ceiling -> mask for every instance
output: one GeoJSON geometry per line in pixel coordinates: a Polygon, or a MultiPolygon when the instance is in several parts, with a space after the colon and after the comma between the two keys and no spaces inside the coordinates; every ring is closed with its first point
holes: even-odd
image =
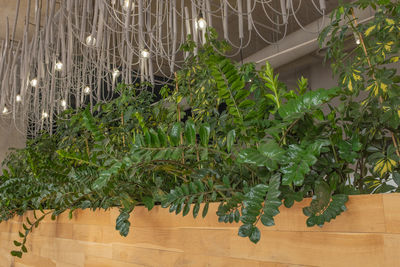
{"type": "MultiPolygon", "coordinates": [[[[262,37],[268,41],[273,42],[280,40],[284,35],[285,29],[284,25],[279,27],[273,24],[266,15],[267,14],[271,19],[275,19],[279,22],[278,16],[270,9],[266,12],[262,5],[258,3],[252,15],[256,29],[262,37]]],[[[4,39],[6,35],[7,21],[8,20],[10,39],[12,35],[14,23],[17,13],[17,1],[0,0],[0,38],[4,39]]],[[[247,57],[269,45],[257,34],[252,30],[251,34],[247,31],[248,23],[246,16],[244,16],[244,42],[249,44],[233,58],[237,61],[247,57]]],[[[321,17],[321,15],[314,6],[312,1],[318,6],[320,1],[316,0],[293,0],[293,5],[297,10],[297,20],[304,26],[321,17]]],[[[25,18],[29,5],[29,0],[20,0],[20,4],[17,27],[15,33],[14,40],[22,40],[25,18]]],[[[29,32],[31,36],[35,28],[35,9],[36,3],[43,5],[41,9],[41,25],[45,21],[46,13],[46,5],[47,1],[39,0],[41,1],[31,0],[29,23],[29,32]]],[[[240,40],[238,37],[238,16],[230,12],[228,23],[229,35],[233,45],[240,45],[240,40]]],[[[288,20],[286,35],[298,30],[300,27],[292,14],[288,20]]],[[[221,36],[223,31],[222,22],[221,18],[213,17],[213,26],[221,36]]],[[[327,13],[333,10],[338,4],[338,0],[326,0],[327,13]]],[[[273,9],[280,10],[280,0],[271,0],[269,4],[273,9]]],[[[218,9],[220,5],[220,0],[211,0],[211,4],[212,8],[218,9]]],[[[242,2],[245,10],[246,1],[242,2]]],[[[232,1],[236,7],[236,1],[232,1]]]]}

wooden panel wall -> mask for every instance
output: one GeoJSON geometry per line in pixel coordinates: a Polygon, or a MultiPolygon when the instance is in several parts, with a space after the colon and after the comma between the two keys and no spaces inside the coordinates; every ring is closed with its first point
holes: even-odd
{"type": "Polygon", "coordinates": [[[300,209],[308,204],[309,200],[298,203],[291,209],[282,208],[276,220],[276,226],[268,228],[261,226],[262,238],[256,246],[248,240],[237,236],[238,225],[222,224],[218,223],[215,213],[217,205],[211,205],[209,215],[205,219],[199,218],[195,220],[190,216],[185,217],[172,215],[166,210],[158,207],[149,212],[143,208],[137,208],[131,221],[133,226],[128,238],[121,237],[115,229],[115,220],[118,215],[118,210],[103,212],[77,211],[71,221],[65,213],[55,223],[49,219],[42,222],[29,239],[28,246],[29,253],[24,255],[22,259],[12,258],[9,253],[21,227],[22,218],[16,218],[6,223],[0,224],[0,267],[7,267],[45,267],[49,266],[62,267],[73,267],[84,266],[88,267],[169,266],[272,266],[276,267],[295,266],[400,266],[400,194],[352,196],[348,203],[348,210],[336,219],[322,228],[317,227],[309,228],[305,225],[305,217],[300,209]]]}

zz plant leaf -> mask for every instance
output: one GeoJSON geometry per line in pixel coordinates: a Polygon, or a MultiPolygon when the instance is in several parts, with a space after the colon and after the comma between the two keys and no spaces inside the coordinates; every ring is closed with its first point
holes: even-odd
{"type": "Polygon", "coordinates": [[[323,226],[325,222],[329,222],[341,213],[345,211],[346,209],[345,203],[348,201],[348,196],[343,194],[339,194],[333,195],[329,186],[326,182],[322,181],[316,181],[315,190],[316,193],[313,198],[311,202],[309,207],[303,208],[303,213],[310,218],[307,219],[307,226],[315,226],[313,225],[323,226]]]}

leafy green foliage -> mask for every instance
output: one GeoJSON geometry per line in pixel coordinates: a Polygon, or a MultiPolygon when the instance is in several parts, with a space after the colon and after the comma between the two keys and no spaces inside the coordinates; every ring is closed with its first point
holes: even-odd
{"type": "Polygon", "coordinates": [[[312,226],[316,225],[321,226],[326,222],[329,222],[342,212],[346,210],[345,204],[348,200],[348,196],[343,194],[339,194],[331,196],[331,191],[329,186],[326,182],[322,181],[317,181],[315,186],[315,190],[316,194],[311,202],[309,207],[303,208],[304,214],[309,217],[307,220],[307,226],[312,226]]]}
{"type": "Polygon", "coordinates": [[[281,206],[282,202],[280,198],[278,197],[282,194],[279,190],[280,184],[280,178],[281,178],[279,174],[275,174],[270,180],[269,184],[269,188],[267,194],[264,204],[263,210],[263,214],[261,216],[261,221],[263,225],[267,226],[271,226],[275,225],[274,218],[272,218],[278,214],[279,214],[279,207],[281,206]]]}
{"type": "Polygon", "coordinates": [[[116,221],[116,230],[118,230],[120,232],[121,236],[127,236],[129,232],[129,228],[131,224],[129,220],[130,214],[130,212],[122,209],[116,221]]]}
{"type": "Polygon", "coordinates": [[[327,102],[339,93],[337,88],[333,88],[331,89],[319,89],[315,91],[310,91],[294,99],[290,99],[287,103],[280,107],[278,111],[281,117],[285,120],[289,120],[301,118],[305,113],[312,113],[315,109],[320,107],[323,103],[327,102]]]}
{"type": "MultiPolygon", "coordinates": [[[[387,63],[395,63],[399,48],[399,10],[389,0],[383,5],[374,0],[361,0],[344,5],[333,13],[332,22],[321,35],[321,40],[327,38],[327,55],[339,77],[339,88],[310,90],[307,79],[300,77],[296,88],[290,90],[281,82],[268,62],[260,71],[252,63],[239,65],[221,55],[229,49],[225,42],[219,42],[213,29],[206,36],[208,42],[198,47],[190,40],[183,48],[188,54],[181,70],[177,72],[174,90],[166,87],[161,92],[162,100],[155,102],[152,94],[135,86],[119,85],[117,89],[121,96],[107,103],[99,103],[91,109],[65,111],[64,116],[57,121],[55,135],[44,134],[28,142],[26,148],[14,151],[4,162],[4,171],[0,178],[0,222],[8,220],[29,210],[49,210],[53,218],[70,209],[70,217],[76,209],[101,209],[118,208],[120,213],[116,221],[116,228],[123,237],[129,233],[134,208],[143,204],[149,210],[159,203],[173,213],[187,216],[190,212],[195,218],[208,215],[210,203],[220,202],[217,213],[219,222],[241,224],[238,234],[256,243],[260,240],[259,222],[271,227],[282,203],[288,208],[307,197],[313,198],[309,207],[304,208],[308,226],[322,225],[330,221],[346,209],[345,204],[350,194],[400,191],[400,166],[399,139],[400,111],[399,76],[387,63]],[[356,7],[364,8],[368,6],[379,7],[373,21],[356,26],[351,10],[356,7]],[[356,56],[349,56],[343,45],[349,30],[360,33],[367,50],[367,55],[361,45],[353,49],[356,56]],[[368,91],[368,96],[361,103],[353,100],[363,90],[368,91]]],[[[15,243],[16,249],[11,254],[20,258],[27,250],[25,244],[27,236],[40,222],[44,214],[26,222],[15,243]]]]}

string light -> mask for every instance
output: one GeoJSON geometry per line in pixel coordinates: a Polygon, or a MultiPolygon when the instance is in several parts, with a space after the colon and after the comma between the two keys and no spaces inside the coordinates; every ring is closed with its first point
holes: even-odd
{"type": "Polygon", "coordinates": [[[89,35],[86,39],[86,45],[89,46],[95,46],[96,44],[96,38],[91,35],[89,35]]]}
{"type": "Polygon", "coordinates": [[[113,79],[115,79],[119,77],[120,75],[120,71],[118,69],[114,69],[112,73],[113,79]]]}
{"type": "Polygon", "coordinates": [[[361,42],[359,36],[356,32],[353,32],[355,41],[358,46],[361,42]]]}
{"type": "Polygon", "coordinates": [[[49,116],[47,112],[43,111],[42,116],[43,119],[50,117],[49,116]]]}
{"type": "Polygon", "coordinates": [[[5,106],[2,112],[4,114],[8,113],[8,108],[6,107],[5,106]]]}
{"type": "Polygon", "coordinates": [[[86,86],[84,89],[84,94],[90,94],[91,90],[89,86],[86,86]]]}
{"type": "Polygon", "coordinates": [[[62,99],[64,100],[61,100],[61,106],[64,108],[66,108],[67,104],[66,100],[62,99]]]}
{"type": "Polygon", "coordinates": [[[16,102],[21,102],[22,99],[20,95],[18,95],[20,94],[16,95],[16,102]]]}
{"type": "Polygon", "coordinates": [[[207,23],[205,19],[201,17],[200,17],[197,22],[197,24],[196,24],[199,29],[202,30],[206,29],[207,25],[207,23]]]}
{"type": "Polygon", "coordinates": [[[61,71],[63,67],[63,63],[59,61],[55,64],[55,68],[57,71],[61,71]]]}
{"type": "Polygon", "coordinates": [[[30,81],[30,85],[33,87],[37,87],[38,86],[38,82],[37,78],[35,78],[30,81]]]}
{"type": "Polygon", "coordinates": [[[148,50],[146,49],[145,49],[141,51],[141,54],[142,58],[149,58],[150,54],[148,50]]]}
{"type": "Polygon", "coordinates": [[[135,10],[134,9],[135,5],[134,1],[128,0],[124,0],[122,6],[125,11],[129,11],[129,4],[131,7],[131,11],[135,10]]]}
{"type": "MultiPolygon", "coordinates": [[[[56,119],[62,109],[61,102],[64,96],[68,107],[80,108],[88,103],[77,99],[70,103],[71,99],[66,97],[79,91],[82,97],[91,97],[94,103],[111,100],[111,94],[96,94],[97,88],[90,89],[94,83],[110,86],[123,77],[130,81],[140,77],[141,80],[157,83],[154,79],[155,75],[171,78],[182,63],[181,58],[187,55],[178,48],[186,41],[185,35],[191,35],[198,44],[206,41],[205,34],[207,28],[212,26],[220,30],[219,34],[230,43],[237,44],[228,56],[236,56],[250,44],[253,36],[258,36],[260,41],[266,44],[276,43],[284,39],[293,27],[287,24],[297,24],[307,32],[299,19],[292,19],[286,24],[282,24],[283,18],[294,17],[299,8],[304,9],[304,1],[293,9],[293,0],[283,0],[285,16],[279,7],[280,0],[273,1],[278,5],[273,4],[269,1],[218,1],[222,4],[214,7],[211,1],[187,0],[181,5],[174,0],[159,1],[113,0],[97,1],[91,7],[91,12],[98,15],[95,22],[93,15],[87,15],[87,1],[57,1],[57,11],[63,15],[51,17],[39,30],[35,43],[32,47],[37,49],[25,53],[26,49],[15,50],[15,46],[2,46],[0,53],[11,55],[4,58],[3,67],[9,69],[15,66],[16,77],[24,77],[23,91],[19,91],[21,80],[9,78],[8,72],[0,72],[0,83],[9,85],[0,93],[0,100],[12,96],[12,107],[9,103],[7,107],[13,114],[17,107],[18,111],[14,119],[29,120],[32,125],[28,130],[29,134],[36,135],[39,129],[50,130],[51,124],[43,124],[40,110],[45,110],[56,119]],[[238,22],[248,20],[238,25],[239,35],[231,33],[232,28],[229,24],[231,18],[238,22]],[[256,18],[260,16],[259,12],[274,18],[270,24],[256,18]],[[113,67],[109,68],[110,64],[119,64],[119,74],[113,73],[113,67]],[[64,34],[68,27],[72,29],[67,42],[64,34]],[[248,25],[249,34],[244,34],[240,26],[248,25]],[[280,37],[269,39],[270,34],[260,28],[270,29],[274,33],[271,37],[280,37]],[[140,60],[132,60],[134,53],[138,54],[140,60]],[[62,49],[66,54],[67,60],[59,54],[62,49]],[[242,11],[241,2],[247,2],[247,6],[242,11]],[[39,60],[41,64],[36,64],[41,53],[43,57],[39,60]],[[168,30],[164,30],[167,24],[171,24],[168,30]],[[61,82],[60,74],[65,71],[61,82]],[[65,21],[71,21],[70,25],[66,25],[65,21]],[[16,96],[21,93],[21,100],[16,96]],[[27,108],[21,109],[22,103],[27,108]],[[74,71],[65,72],[68,68],[74,71]],[[119,45],[123,39],[123,47],[119,45]],[[232,2],[238,2],[233,7],[232,2]],[[105,70],[108,75],[103,75],[105,70]],[[135,70],[135,74],[129,71],[135,70]]],[[[314,0],[315,4],[323,17],[316,15],[311,16],[325,18],[323,10],[327,11],[326,0],[314,0]]],[[[30,47],[32,39],[26,38],[21,41],[21,47],[30,47]]],[[[30,29],[26,28],[24,34],[28,34],[30,29]]]]}

